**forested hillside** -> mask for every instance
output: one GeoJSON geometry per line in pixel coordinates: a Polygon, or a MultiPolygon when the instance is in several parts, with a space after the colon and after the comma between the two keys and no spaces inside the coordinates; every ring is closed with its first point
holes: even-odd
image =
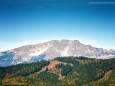
{"type": "Polygon", "coordinates": [[[81,56],[82,57],[58,57],[53,60],[49,61],[41,60],[43,61],[27,64],[21,64],[8,67],[1,67],[0,70],[0,86],[5,85],[10,85],[33,86],[33,85],[36,86],[115,86],[115,59],[94,59],[81,56]]]}

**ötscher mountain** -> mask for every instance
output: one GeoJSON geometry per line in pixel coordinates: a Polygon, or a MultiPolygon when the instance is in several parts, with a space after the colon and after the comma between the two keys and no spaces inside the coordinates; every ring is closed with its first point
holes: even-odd
{"type": "Polygon", "coordinates": [[[104,58],[102,59],[110,58],[114,58],[115,54],[115,51],[113,50],[108,50],[100,48],[96,48],[89,45],[85,45],[81,43],[77,40],[52,40],[47,42],[34,45],[23,46],[12,50],[10,50],[3,52],[0,53],[0,66],[9,66],[18,64],[22,63],[26,63],[35,62],[43,59],[48,60],[53,59],[57,57],[64,56],[84,56],[92,58],[104,58]]]}

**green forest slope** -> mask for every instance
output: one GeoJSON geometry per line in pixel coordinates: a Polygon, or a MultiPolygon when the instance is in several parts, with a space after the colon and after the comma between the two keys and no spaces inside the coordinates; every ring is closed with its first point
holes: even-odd
{"type": "Polygon", "coordinates": [[[42,61],[28,64],[21,64],[8,67],[0,67],[0,86],[21,86],[115,86],[115,59],[94,59],[81,56],[82,57],[58,57],[55,59],[51,61],[47,61],[43,60],[42,61]]]}

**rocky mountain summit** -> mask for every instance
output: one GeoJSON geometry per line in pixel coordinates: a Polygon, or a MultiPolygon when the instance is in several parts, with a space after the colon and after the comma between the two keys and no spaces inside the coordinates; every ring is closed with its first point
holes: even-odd
{"type": "Polygon", "coordinates": [[[109,50],[104,49],[100,48],[96,48],[91,46],[92,45],[85,45],[81,43],[77,40],[52,40],[47,42],[34,45],[30,45],[24,46],[11,50],[10,50],[3,52],[0,53],[0,66],[7,66],[14,65],[22,63],[26,63],[35,62],[43,59],[48,60],[55,59],[53,58],[64,56],[85,56],[91,58],[101,58],[105,59],[110,58],[114,58],[115,56],[115,51],[111,49],[109,50]]]}

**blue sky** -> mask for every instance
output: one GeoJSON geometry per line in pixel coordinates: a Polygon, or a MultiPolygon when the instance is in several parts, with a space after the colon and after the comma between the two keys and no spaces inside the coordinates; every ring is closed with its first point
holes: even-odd
{"type": "MultiPolygon", "coordinates": [[[[100,47],[110,49],[115,49],[115,13],[114,8],[115,10],[115,4],[90,4],[88,3],[93,1],[91,0],[0,0],[0,51],[2,51],[10,49],[24,45],[33,44],[50,40],[59,39],[74,39],[79,40],[83,43],[88,44],[90,44],[96,47],[100,47]]],[[[113,0],[100,0],[103,1],[115,1],[113,0]]],[[[101,1],[99,0],[92,0],[95,1],[101,1]]]]}

